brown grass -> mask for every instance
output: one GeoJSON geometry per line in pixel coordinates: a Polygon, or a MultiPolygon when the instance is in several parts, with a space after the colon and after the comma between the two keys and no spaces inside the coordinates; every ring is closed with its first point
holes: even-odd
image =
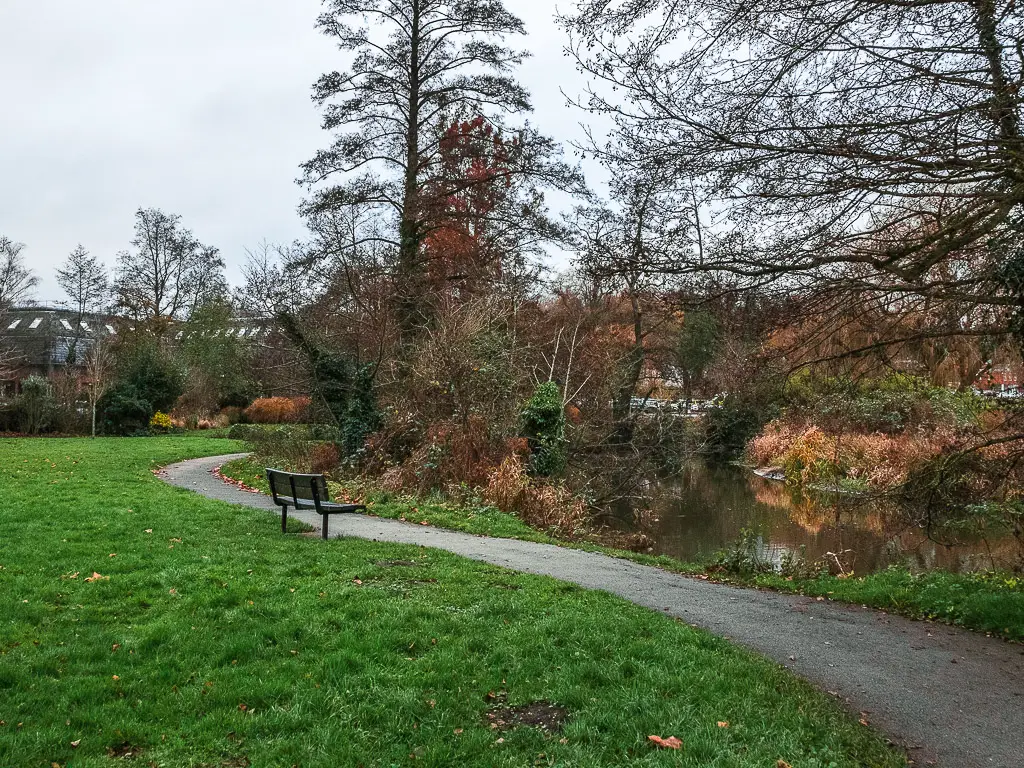
{"type": "Polygon", "coordinates": [[[929,431],[889,435],[879,433],[865,434],[855,432],[827,433],[818,427],[776,421],[769,424],[748,446],[747,454],[750,460],[759,466],[784,467],[788,482],[802,485],[837,479],[862,480],[867,486],[877,489],[891,488],[905,482],[910,472],[957,442],[957,436],[952,430],[941,428],[929,431]]]}
{"type": "Polygon", "coordinates": [[[543,530],[556,530],[560,536],[577,537],[586,527],[589,518],[586,503],[563,486],[558,486],[536,481],[528,475],[523,458],[517,454],[511,454],[491,474],[487,485],[483,490],[483,498],[500,510],[516,515],[530,526],[543,530]]]}

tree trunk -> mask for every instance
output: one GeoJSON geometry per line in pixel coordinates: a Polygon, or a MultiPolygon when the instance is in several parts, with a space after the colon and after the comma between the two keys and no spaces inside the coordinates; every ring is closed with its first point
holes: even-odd
{"type": "Polygon", "coordinates": [[[636,388],[642,373],[645,360],[645,351],[643,345],[643,317],[641,308],[635,294],[630,294],[634,331],[634,343],[627,356],[624,367],[624,377],[613,399],[613,419],[615,423],[615,432],[616,442],[623,444],[630,442],[633,436],[633,420],[631,410],[632,399],[636,392],[636,388]]]}
{"type": "Polygon", "coordinates": [[[412,21],[410,30],[411,50],[409,93],[406,134],[406,156],[403,185],[403,194],[399,238],[399,261],[397,278],[398,306],[398,322],[403,346],[416,337],[426,318],[424,306],[424,284],[423,265],[420,261],[421,228],[418,219],[419,141],[420,78],[419,57],[420,35],[420,0],[412,0],[412,21]]]}

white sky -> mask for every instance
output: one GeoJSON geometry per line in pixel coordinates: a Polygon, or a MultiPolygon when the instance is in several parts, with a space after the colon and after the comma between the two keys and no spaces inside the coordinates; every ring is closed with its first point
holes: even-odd
{"type": "MultiPolygon", "coordinates": [[[[311,86],[321,73],[341,67],[340,54],[314,28],[320,0],[1,0],[0,9],[0,233],[27,245],[26,258],[42,280],[34,298],[46,304],[62,299],[53,271],[79,242],[112,267],[117,251],[129,248],[136,208],[155,207],[182,215],[184,224],[203,242],[222,249],[231,283],[237,283],[245,249],[263,240],[287,243],[305,234],[295,211],[304,193],[294,182],[300,164],[331,141],[310,98],[311,86]]],[[[506,0],[507,7],[526,21],[529,37],[517,43],[535,54],[520,72],[520,80],[533,92],[535,112],[530,121],[560,141],[581,137],[582,113],[568,108],[559,88],[577,94],[585,84],[563,52],[564,37],[553,21],[554,6],[546,0],[506,0]]]]}

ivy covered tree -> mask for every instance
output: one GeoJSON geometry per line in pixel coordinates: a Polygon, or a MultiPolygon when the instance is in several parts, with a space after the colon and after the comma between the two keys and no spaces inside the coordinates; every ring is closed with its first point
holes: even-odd
{"type": "Polygon", "coordinates": [[[531,449],[531,470],[538,475],[548,477],[557,476],[564,472],[567,461],[565,433],[566,423],[562,393],[558,385],[552,381],[540,383],[522,410],[522,435],[527,438],[531,449]]]}

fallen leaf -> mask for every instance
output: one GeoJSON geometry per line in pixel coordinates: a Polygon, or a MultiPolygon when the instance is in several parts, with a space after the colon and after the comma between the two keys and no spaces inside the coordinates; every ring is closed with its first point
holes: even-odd
{"type": "Polygon", "coordinates": [[[151,534],[153,533],[153,529],[147,529],[143,532],[147,534],[151,534]]]}
{"type": "Polygon", "coordinates": [[[86,578],[84,582],[94,582],[104,580],[109,580],[109,577],[105,577],[97,572],[93,572],[92,576],[86,578]]]}
{"type": "Polygon", "coordinates": [[[425,521],[421,521],[420,525],[423,526],[429,526],[429,521],[423,520],[425,521]]]}
{"type": "Polygon", "coordinates": [[[716,725],[720,728],[728,728],[729,726],[729,722],[727,721],[718,721],[716,725]]]}
{"type": "Polygon", "coordinates": [[[359,579],[357,578],[353,580],[354,585],[355,584],[360,586],[364,583],[359,579]]]}
{"type": "Polygon", "coordinates": [[[80,745],[81,743],[81,739],[80,739],[70,742],[70,746],[73,748],[77,749],[80,745]]]}
{"type": "Polygon", "coordinates": [[[116,643],[112,645],[112,652],[116,652],[117,651],[121,648],[121,644],[117,643],[116,643]]]}
{"type": "Polygon", "coordinates": [[[454,734],[458,735],[463,733],[463,729],[461,728],[457,728],[455,729],[454,730],[454,734]]]}
{"type": "Polygon", "coordinates": [[[682,748],[682,741],[676,737],[671,736],[666,739],[656,735],[649,735],[647,739],[660,748],[677,750],[682,748]]]}
{"type": "Polygon", "coordinates": [[[112,553],[107,557],[112,558],[113,558],[117,556],[117,554],[116,553],[112,553]]]}
{"type": "Polygon", "coordinates": [[[863,726],[869,726],[869,722],[866,719],[862,718],[860,720],[859,718],[859,723],[863,726]]]}
{"type": "Polygon", "coordinates": [[[785,760],[779,759],[776,764],[776,768],[792,768],[792,766],[787,762],[785,760]]]}
{"type": "Polygon", "coordinates": [[[113,675],[111,680],[118,681],[120,680],[120,677],[117,675],[113,675]]]}
{"type": "Polygon", "coordinates": [[[169,594],[174,595],[178,594],[177,593],[177,590],[173,588],[172,587],[169,591],[169,594]]]}
{"type": "Polygon", "coordinates": [[[238,704],[238,709],[243,712],[246,712],[248,709],[247,705],[243,703],[238,704]]]}

